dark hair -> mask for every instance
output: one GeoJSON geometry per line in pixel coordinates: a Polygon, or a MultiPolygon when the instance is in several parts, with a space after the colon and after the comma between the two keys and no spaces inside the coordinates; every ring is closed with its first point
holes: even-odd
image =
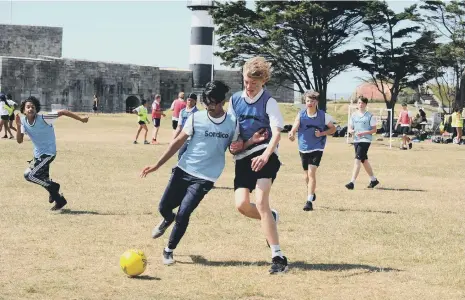
{"type": "Polygon", "coordinates": [[[148,102],[144,99],[141,100],[141,105],[143,105],[147,103],[148,102]]]}
{"type": "Polygon", "coordinates": [[[12,99],[12,97],[11,93],[9,93],[6,95],[7,99],[12,99]]]}
{"type": "Polygon", "coordinates": [[[206,84],[204,90],[202,94],[202,102],[207,106],[213,103],[216,104],[220,103],[225,100],[226,96],[226,95],[229,91],[229,88],[224,82],[217,80],[213,81],[211,81],[206,84]]]}
{"type": "Polygon", "coordinates": [[[7,101],[7,99],[5,95],[6,94],[0,93],[0,101],[5,103],[6,106],[11,107],[7,101]]]}
{"type": "Polygon", "coordinates": [[[20,108],[20,112],[23,113],[24,113],[26,103],[29,102],[30,102],[34,105],[36,109],[36,113],[38,113],[40,111],[41,107],[40,101],[35,97],[34,96],[30,96],[25,100],[21,102],[20,108]]]}
{"type": "Polygon", "coordinates": [[[187,98],[187,99],[191,98],[189,99],[197,100],[197,95],[194,93],[190,93],[187,98]]]}
{"type": "Polygon", "coordinates": [[[368,98],[364,97],[365,96],[360,96],[359,99],[360,100],[366,104],[368,103],[368,98]]]}

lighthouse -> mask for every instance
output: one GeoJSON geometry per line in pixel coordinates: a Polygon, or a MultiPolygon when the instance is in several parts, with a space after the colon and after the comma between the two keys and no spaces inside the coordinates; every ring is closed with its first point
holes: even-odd
{"type": "Polygon", "coordinates": [[[193,0],[188,2],[187,7],[192,11],[191,32],[190,48],[189,67],[193,74],[193,90],[196,91],[201,90],[205,85],[205,84],[213,79],[213,47],[214,37],[213,39],[214,28],[213,19],[209,13],[209,9],[214,8],[214,1],[202,0],[193,0]]]}

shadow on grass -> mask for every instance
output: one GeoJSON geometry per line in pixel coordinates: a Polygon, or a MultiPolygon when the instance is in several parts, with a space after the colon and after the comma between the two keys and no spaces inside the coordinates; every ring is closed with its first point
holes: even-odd
{"type": "Polygon", "coordinates": [[[131,279],[140,280],[151,281],[155,280],[157,281],[161,280],[160,278],[147,275],[141,275],[143,276],[138,276],[130,277],[131,279]]]}
{"type": "MultiPolygon", "coordinates": [[[[106,212],[102,212],[83,210],[76,210],[66,209],[62,209],[60,213],[60,214],[77,215],[105,215],[109,216],[126,215],[132,215],[129,213],[116,213],[106,212]]],[[[138,215],[150,215],[153,213],[149,212],[145,212],[140,214],[138,215]]]]}
{"type": "Polygon", "coordinates": [[[380,187],[376,187],[375,190],[379,190],[394,191],[398,191],[415,192],[426,192],[426,190],[420,189],[416,189],[400,188],[396,188],[380,187]]]}
{"type": "Polygon", "coordinates": [[[324,210],[337,211],[343,212],[347,211],[356,212],[364,212],[373,213],[392,214],[398,214],[397,212],[391,211],[384,211],[365,209],[353,209],[339,208],[335,208],[323,206],[318,207],[324,210]]]}
{"type": "MultiPolygon", "coordinates": [[[[375,266],[366,265],[362,264],[311,264],[301,261],[296,261],[294,262],[290,261],[289,266],[290,269],[296,269],[308,271],[312,270],[319,271],[335,272],[355,270],[364,270],[367,272],[399,272],[403,270],[392,268],[387,268],[375,266]]],[[[202,256],[196,255],[189,255],[194,264],[198,264],[208,266],[222,267],[235,266],[269,266],[271,262],[262,261],[254,262],[232,261],[209,261],[202,256]]]]}

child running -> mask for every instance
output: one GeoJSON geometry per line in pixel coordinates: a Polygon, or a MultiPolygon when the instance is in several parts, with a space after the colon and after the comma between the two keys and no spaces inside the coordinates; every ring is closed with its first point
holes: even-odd
{"type": "Polygon", "coordinates": [[[277,154],[277,147],[280,140],[280,132],[283,127],[283,119],[276,100],[263,88],[270,78],[270,64],[262,57],[255,57],[248,60],[243,67],[243,81],[245,89],[234,94],[230,100],[228,112],[237,117],[240,129],[240,138],[245,141],[249,140],[255,132],[263,130],[267,133],[267,138],[261,143],[247,147],[243,145],[234,143],[231,147],[231,151],[235,156],[235,177],[234,181],[235,203],[237,210],[246,217],[260,220],[261,227],[272,252],[272,265],[268,273],[273,274],[288,271],[287,259],[281,250],[277,228],[278,213],[270,208],[270,193],[272,184],[276,177],[281,164],[277,154]],[[251,193],[255,189],[256,204],[251,202],[251,193]]]}
{"type": "Polygon", "coordinates": [[[316,173],[320,163],[327,140],[326,136],[334,133],[336,129],[332,122],[332,117],[323,111],[318,109],[318,101],[319,93],[312,91],[307,91],[304,95],[306,109],[304,109],[297,114],[296,118],[291,130],[288,135],[290,140],[294,142],[296,132],[298,132],[298,143],[301,160],[308,192],[307,200],[303,210],[308,211],[314,210],[312,202],[316,200],[316,196],[315,192],[316,186],[316,173]],[[329,129],[325,130],[326,126],[329,129]]]}
{"type": "MultiPolygon", "coordinates": [[[[190,137],[191,141],[182,157],[173,170],[172,174],[159,205],[159,211],[164,219],[153,229],[152,236],[155,239],[163,235],[167,228],[175,221],[175,224],[166,247],[163,251],[163,263],[169,265],[174,263],[173,253],[187,229],[190,217],[193,212],[221,174],[225,165],[225,153],[232,141],[238,137],[238,127],[235,117],[223,110],[226,94],[230,90],[222,81],[214,81],[206,84],[201,100],[207,109],[196,113],[189,116],[183,129],[179,134],[170,144],[168,148],[155,165],[145,167],[140,175],[143,179],[150,173],[156,171],[173,156],[190,137]],[[172,212],[178,206],[177,214],[172,212]]],[[[265,138],[256,133],[246,144],[259,143],[265,138]]]]}
{"type": "Polygon", "coordinates": [[[88,123],[88,116],[83,118],[71,112],[65,110],[61,110],[56,113],[52,113],[45,115],[39,114],[41,107],[39,100],[33,96],[31,96],[21,103],[20,112],[25,116],[16,115],[15,119],[18,129],[16,135],[17,142],[20,144],[23,142],[24,134],[28,135],[34,146],[34,156],[31,162],[29,168],[25,170],[24,176],[26,180],[44,187],[49,193],[49,203],[56,203],[50,210],[59,210],[67,204],[66,200],[60,192],[60,184],[52,181],[49,177],[49,173],[50,165],[56,157],[56,139],[53,125],[57,118],[62,116],[66,116],[85,123],[88,123]]]}
{"type": "Polygon", "coordinates": [[[161,95],[157,94],[153,103],[152,104],[152,119],[154,127],[153,135],[152,136],[152,140],[151,144],[157,144],[157,137],[159,129],[161,122],[161,116],[165,117],[165,115],[162,111],[160,101],[161,103],[161,95]]]}
{"type": "Polygon", "coordinates": [[[150,123],[149,122],[148,117],[147,105],[147,101],[146,100],[142,100],[140,106],[133,110],[133,113],[137,113],[138,115],[138,122],[139,126],[135,139],[133,143],[138,144],[137,140],[142,129],[145,131],[144,136],[144,144],[150,144],[147,140],[148,129],[146,124],[150,123]]]}
{"type": "Polygon", "coordinates": [[[18,130],[13,126],[14,124],[15,118],[15,114],[14,112],[15,110],[18,106],[16,102],[14,101],[13,101],[11,93],[6,95],[7,99],[7,103],[11,106],[13,106],[13,108],[10,113],[9,118],[9,126],[11,130],[16,131],[18,130]]]}
{"type": "Polygon", "coordinates": [[[368,160],[368,150],[371,144],[373,134],[376,133],[376,119],[371,113],[366,110],[368,99],[364,97],[360,97],[357,102],[358,110],[352,114],[349,124],[349,128],[348,132],[355,135],[354,136],[355,161],[351,181],[344,186],[350,190],[354,190],[354,185],[359,173],[362,163],[365,169],[365,170],[370,177],[370,182],[367,188],[373,188],[380,183],[374,175],[372,168],[368,160]]]}
{"type": "MultiPolygon", "coordinates": [[[[186,101],[186,108],[182,109],[180,113],[179,118],[180,118],[178,124],[174,137],[175,138],[178,136],[185,124],[189,116],[194,113],[198,111],[197,106],[196,108],[197,99],[197,95],[194,93],[190,93],[186,101]]],[[[178,155],[178,159],[179,161],[182,155],[186,150],[190,139],[188,139],[184,145],[183,145],[179,151],[178,155]]]]}

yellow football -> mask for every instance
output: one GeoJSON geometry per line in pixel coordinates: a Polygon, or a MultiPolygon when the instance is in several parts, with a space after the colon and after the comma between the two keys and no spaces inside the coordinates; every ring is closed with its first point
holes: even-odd
{"type": "Polygon", "coordinates": [[[120,265],[123,272],[129,276],[136,276],[141,274],[145,271],[147,264],[147,260],[145,254],[140,250],[130,249],[123,253],[120,259],[120,265]]]}

